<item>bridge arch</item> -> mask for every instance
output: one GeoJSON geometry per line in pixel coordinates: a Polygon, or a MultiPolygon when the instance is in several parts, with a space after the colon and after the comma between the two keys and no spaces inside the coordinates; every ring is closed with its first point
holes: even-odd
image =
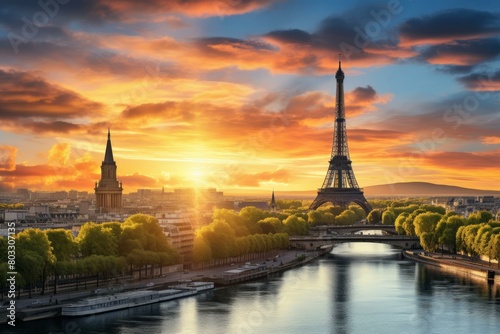
{"type": "Polygon", "coordinates": [[[421,249],[419,238],[404,236],[386,236],[360,235],[354,236],[350,236],[341,236],[319,237],[290,237],[290,246],[307,251],[319,250],[328,245],[333,246],[343,243],[353,242],[380,243],[391,245],[403,249],[421,249]]]}

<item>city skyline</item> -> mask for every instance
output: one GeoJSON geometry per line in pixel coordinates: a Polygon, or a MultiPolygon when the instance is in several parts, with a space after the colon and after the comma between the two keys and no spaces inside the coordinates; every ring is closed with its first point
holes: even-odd
{"type": "Polygon", "coordinates": [[[0,191],[28,188],[34,190],[91,190],[99,179],[109,126],[113,137],[113,151],[125,194],[140,188],[212,187],[231,192],[306,191],[320,187],[327,168],[332,145],[335,97],[335,76],[340,52],[345,76],[345,105],[349,146],[354,171],[361,187],[388,183],[419,181],[481,189],[500,190],[498,167],[500,163],[500,118],[498,114],[500,82],[500,8],[492,1],[397,1],[313,2],[261,0],[247,1],[159,1],[107,3],[47,0],[39,2],[9,0],[0,14],[0,191]]]}

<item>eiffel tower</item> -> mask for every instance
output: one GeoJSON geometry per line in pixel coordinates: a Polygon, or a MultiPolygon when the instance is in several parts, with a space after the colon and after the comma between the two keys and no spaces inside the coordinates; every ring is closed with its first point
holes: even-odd
{"type": "Polygon", "coordinates": [[[364,197],[362,189],[359,187],[354,175],[349,154],[347,142],[344,99],[343,83],[345,76],[341,68],[341,62],[339,58],[339,67],[335,76],[337,82],[336,97],[336,107],[335,111],[336,115],[333,144],[328,170],[322,186],[318,191],[317,196],[311,205],[309,209],[312,210],[316,209],[323,204],[329,202],[335,205],[346,207],[351,203],[355,203],[362,207],[367,214],[373,209],[364,197]]]}

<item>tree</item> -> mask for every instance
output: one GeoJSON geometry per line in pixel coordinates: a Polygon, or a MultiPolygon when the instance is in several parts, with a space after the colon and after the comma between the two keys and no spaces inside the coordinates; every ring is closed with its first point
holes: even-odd
{"type": "Polygon", "coordinates": [[[278,218],[274,217],[268,217],[264,219],[259,221],[258,221],[257,225],[259,226],[261,231],[266,234],[271,233],[281,232],[283,230],[282,223],[278,218]]]}
{"type": "Polygon", "coordinates": [[[441,215],[445,215],[446,214],[446,210],[445,208],[441,206],[438,206],[425,204],[420,206],[420,209],[425,210],[423,211],[437,213],[441,215]]]}
{"type": "Polygon", "coordinates": [[[416,235],[419,236],[425,232],[429,233],[434,234],[437,224],[441,219],[442,215],[438,213],[429,212],[425,212],[427,213],[422,213],[415,217],[414,222],[414,226],[416,235]]]}
{"type": "Polygon", "coordinates": [[[222,209],[215,209],[212,218],[213,221],[218,220],[222,220],[229,224],[234,231],[236,236],[244,236],[249,234],[249,230],[245,223],[245,221],[243,217],[234,212],[234,210],[222,209]]]}
{"type": "Polygon", "coordinates": [[[436,227],[435,232],[435,237],[437,241],[442,247],[447,246],[448,250],[454,254],[457,250],[456,244],[457,240],[458,229],[466,223],[464,218],[453,213],[454,214],[447,214],[441,218],[436,227]]]}
{"type": "Polygon", "coordinates": [[[423,249],[430,252],[434,252],[435,251],[437,247],[437,243],[435,241],[434,234],[429,232],[423,232],[420,236],[420,243],[423,249]]]}
{"type": "Polygon", "coordinates": [[[482,210],[483,211],[478,211],[473,213],[468,216],[467,220],[467,224],[470,225],[476,224],[485,223],[489,222],[493,217],[492,213],[491,212],[482,210]]]}
{"type": "Polygon", "coordinates": [[[337,225],[351,225],[357,222],[357,218],[355,213],[353,211],[349,210],[345,210],[339,215],[335,218],[335,221],[337,225]]]}
{"type": "Polygon", "coordinates": [[[395,225],[396,216],[392,210],[387,210],[382,213],[382,224],[387,225],[395,225]]]}
{"type": "Polygon", "coordinates": [[[492,231],[491,225],[485,224],[479,228],[475,237],[473,246],[476,253],[482,255],[489,255],[488,253],[488,249],[489,241],[492,231]]]}
{"type": "Polygon", "coordinates": [[[360,206],[356,205],[351,205],[347,208],[355,214],[355,222],[358,222],[366,218],[366,214],[365,212],[360,206]]]}
{"type": "Polygon", "coordinates": [[[491,238],[490,239],[489,244],[490,258],[498,261],[498,266],[500,269],[500,233],[496,233],[498,234],[493,234],[491,238]]]}
{"type": "Polygon", "coordinates": [[[54,263],[55,257],[52,253],[52,247],[50,246],[50,242],[46,234],[42,230],[29,228],[21,232],[16,235],[16,263],[22,275],[28,284],[30,284],[36,280],[36,276],[41,277],[42,281],[42,290],[41,294],[43,295],[45,291],[45,281],[49,267],[54,263]]]}
{"type": "Polygon", "coordinates": [[[306,221],[302,218],[294,215],[290,215],[290,216],[283,221],[283,222],[285,226],[285,230],[288,234],[289,235],[306,235],[308,232],[308,225],[306,221]]]}
{"type": "Polygon", "coordinates": [[[112,229],[108,227],[103,227],[102,225],[94,223],[86,223],[81,227],[77,237],[77,241],[81,252],[84,257],[94,255],[113,256],[117,255],[118,249],[118,242],[112,229]]]}
{"type": "Polygon", "coordinates": [[[405,231],[405,234],[409,236],[416,236],[416,233],[414,224],[414,220],[419,214],[424,213],[426,212],[422,209],[418,209],[414,211],[404,220],[403,227],[405,231]]]}
{"type": "Polygon", "coordinates": [[[402,235],[406,233],[404,226],[407,218],[409,217],[409,213],[401,213],[397,218],[395,221],[395,227],[398,234],[402,235]]]}
{"type": "Polygon", "coordinates": [[[170,254],[172,257],[171,262],[180,263],[180,257],[177,250],[170,245],[163,231],[163,229],[159,224],[158,219],[152,216],[141,214],[137,214],[129,217],[121,226],[122,230],[118,243],[118,248],[121,255],[126,257],[131,252],[137,249],[138,250],[148,251],[156,253],[163,253],[170,254]]]}
{"type": "Polygon", "coordinates": [[[377,209],[373,209],[375,210],[370,211],[366,219],[369,224],[376,224],[380,223],[381,219],[381,215],[379,210],[377,209]]]}
{"type": "Polygon", "coordinates": [[[334,219],[332,214],[330,212],[326,212],[317,210],[310,210],[307,214],[308,219],[308,223],[312,226],[323,225],[327,225],[333,223],[334,219]]]}
{"type": "Polygon", "coordinates": [[[73,236],[72,232],[68,230],[62,229],[49,229],[44,231],[45,232],[50,242],[52,248],[52,252],[58,261],[67,261],[74,257],[78,255],[78,245],[73,236]]]}
{"type": "Polygon", "coordinates": [[[240,210],[239,215],[244,221],[245,225],[248,229],[249,233],[263,233],[259,229],[257,222],[271,216],[271,212],[259,209],[255,207],[251,206],[247,206],[240,210]]]}
{"type": "Polygon", "coordinates": [[[303,205],[302,201],[298,200],[277,200],[277,206],[283,210],[288,209],[298,209],[303,205]]]}
{"type": "MultiPolygon", "coordinates": [[[[45,264],[43,258],[35,252],[27,249],[23,249],[17,252],[16,261],[16,267],[28,285],[29,291],[29,298],[33,297],[32,296],[31,291],[32,284],[40,279],[44,274],[45,264]]],[[[22,247],[18,247],[18,249],[22,247]]]]}

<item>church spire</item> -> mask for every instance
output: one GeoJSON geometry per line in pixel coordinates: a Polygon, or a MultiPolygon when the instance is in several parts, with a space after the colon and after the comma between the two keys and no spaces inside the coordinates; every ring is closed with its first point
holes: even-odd
{"type": "Polygon", "coordinates": [[[271,202],[270,204],[272,212],[273,211],[276,209],[276,205],[275,198],[274,190],[273,188],[271,202]]]}
{"type": "Polygon", "coordinates": [[[103,163],[106,164],[115,164],[115,162],[113,156],[111,141],[110,136],[110,130],[108,127],[108,136],[107,143],[104,160],[103,163]]]}

